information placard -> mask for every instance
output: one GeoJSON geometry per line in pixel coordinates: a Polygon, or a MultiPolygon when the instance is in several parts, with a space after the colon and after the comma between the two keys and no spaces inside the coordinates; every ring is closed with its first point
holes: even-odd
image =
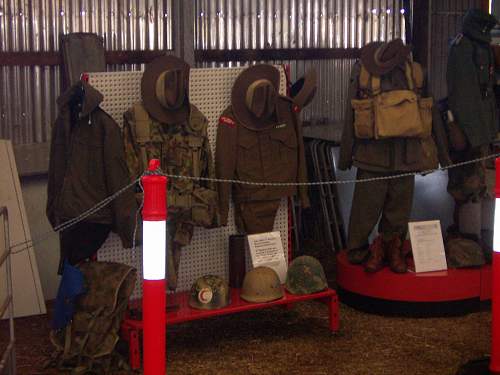
{"type": "Polygon", "coordinates": [[[442,235],[440,221],[436,220],[434,221],[426,221],[409,223],[409,229],[413,255],[415,266],[415,272],[426,272],[446,270],[447,266],[443,240],[442,235]]]}
{"type": "Polygon", "coordinates": [[[284,250],[281,238],[280,231],[271,232],[249,235],[247,237],[253,267],[265,266],[274,269],[278,275],[282,284],[286,281],[287,266],[284,254],[284,250]]]}

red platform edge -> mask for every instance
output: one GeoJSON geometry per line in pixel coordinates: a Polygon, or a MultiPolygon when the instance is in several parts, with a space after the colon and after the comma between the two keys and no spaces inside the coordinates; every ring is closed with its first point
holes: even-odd
{"type": "MultiPolygon", "coordinates": [[[[214,310],[202,310],[191,308],[188,303],[189,299],[189,292],[173,294],[169,294],[167,298],[170,304],[178,305],[178,310],[166,312],[166,324],[167,326],[195,320],[199,320],[217,316],[262,309],[279,306],[290,307],[295,303],[312,300],[320,300],[328,305],[329,309],[329,330],[336,333],[339,329],[339,304],[337,294],[335,290],[329,289],[318,293],[306,295],[293,295],[284,291],[284,297],[277,300],[265,303],[253,303],[247,302],[240,298],[240,289],[231,289],[231,301],[229,305],[223,308],[214,310]]],[[[134,369],[140,368],[140,362],[139,333],[143,328],[143,321],[127,318],[122,325],[122,336],[129,344],[130,365],[134,369]]],[[[141,306],[141,300],[135,300],[130,302],[130,309],[141,306]]]]}
{"type": "Polygon", "coordinates": [[[337,255],[338,267],[337,281],[340,288],[350,292],[369,297],[393,301],[410,302],[440,302],[457,301],[478,298],[482,301],[491,299],[492,282],[491,277],[491,265],[486,265],[480,268],[449,269],[445,271],[422,273],[408,272],[404,274],[396,274],[387,267],[374,274],[366,273],[361,265],[351,265],[347,258],[347,253],[343,251],[337,255]]]}
{"type": "MultiPolygon", "coordinates": [[[[293,295],[286,292],[284,297],[277,300],[264,303],[253,303],[247,302],[240,298],[240,289],[231,289],[231,301],[229,305],[220,309],[210,310],[203,310],[191,308],[188,303],[189,299],[189,292],[173,294],[169,294],[167,298],[170,304],[174,304],[180,306],[174,311],[170,311],[166,313],[166,320],[167,326],[195,320],[205,319],[211,317],[267,308],[282,305],[287,305],[299,302],[318,299],[332,300],[337,300],[337,295],[335,290],[329,289],[318,293],[307,295],[293,295]]],[[[126,319],[124,324],[137,329],[142,329],[142,320],[126,319]]],[[[130,307],[133,308],[140,305],[140,300],[135,300],[130,302],[130,307]]],[[[332,330],[338,330],[338,321],[332,328],[332,330]]],[[[338,309],[336,312],[338,319],[338,309]]]]}

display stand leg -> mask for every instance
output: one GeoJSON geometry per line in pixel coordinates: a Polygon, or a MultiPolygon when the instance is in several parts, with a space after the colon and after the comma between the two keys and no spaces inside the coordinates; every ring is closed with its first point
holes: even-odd
{"type": "Polygon", "coordinates": [[[338,331],[340,326],[339,317],[339,303],[337,295],[332,295],[334,296],[329,297],[329,311],[330,325],[330,329],[333,333],[338,331]]]}
{"type": "Polygon", "coordinates": [[[132,370],[136,370],[140,369],[141,365],[140,340],[139,342],[139,331],[134,329],[129,331],[129,362],[132,370]]]}
{"type": "Polygon", "coordinates": [[[165,375],[166,371],[166,285],[165,274],[166,252],[166,236],[167,204],[166,200],[167,178],[158,173],[160,164],[159,160],[154,159],[150,161],[147,173],[141,179],[144,192],[144,202],[142,211],[143,221],[143,298],[142,302],[143,312],[143,343],[144,375],[165,375]]]}

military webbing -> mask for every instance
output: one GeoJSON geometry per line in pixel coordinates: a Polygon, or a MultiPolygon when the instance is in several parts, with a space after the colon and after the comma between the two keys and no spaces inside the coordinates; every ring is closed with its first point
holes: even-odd
{"type": "MultiPolygon", "coordinates": [[[[117,359],[120,363],[119,367],[125,364],[114,350],[119,339],[118,332],[127,307],[129,298],[135,285],[136,273],[131,267],[116,263],[90,262],[79,266],[86,279],[87,292],[80,297],[73,319],[63,331],[52,331],[50,335],[51,341],[57,349],[47,366],[69,371],[73,374],[79,374],[96,373],[96,368],[108,367],[117,359]]],[[[117,368],[118,371],[125,368],[117,368]]]]}
{"type": "MultiPolygon", "coordinates": [[[[360,88],[371,92],[372,96],[380,95],[381,89],[381,80],[380,76],[371,75],[365,67],[361,64],[361,70],[359,78],[359,82],[360,88]],[[371,87],[369,86],[371,81],[371,87]]],[[[405,65],[405,72],[408,84],[410,90],[414,90],[416,86],[417,90],[421,90],[423,86],[423,72],[420,64],[413,62],[407,62],[405,65]]]]}
{"type": "Polygon", "coordinates": [[[134,106],[134,112],[136,123],[135,129],[135,133],[136,141],[139,146],[141,155],[140,156],[143,166],[143,171],[147,170],[148,159],[145,146],[151,141],[150,131],[150,127],[151,121],[149,115],[141,103],[135,103],[134,106]]]}

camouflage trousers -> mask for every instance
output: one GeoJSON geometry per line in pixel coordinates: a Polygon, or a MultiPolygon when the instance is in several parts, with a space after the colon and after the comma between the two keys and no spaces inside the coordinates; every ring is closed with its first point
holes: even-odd
{"type": "MultiPolygon", "coordinates": [[[[448,169],[448,183],[447,190],[454,199],[458,205],[468,202],[477,202],[484,198],[487,194],[486,175],[486,162],[482,161],[454,168],[448,169]]],[[[458,151],[450,150],[450,156],[454,164],[487,156],[490,152],[489,145],[472,148],[469,148],[464,151],[458,151]]]]}
{"type": "MultiPolygon", "coordinates": [[[[488,246],[492,245],[494,201],[490,193],[492,187],[488,185],[488,181],[492,178],[487,178],[494,170],[493,159],[469,164],[448,170],[448,174],[449,180],[447,189],[449,193],[455,200],[455,206],[452,226],[448,228],[448,232],[462,235],[475,241],[480,240],[488,246]]],[[[449,152],[453,162],[458,163],[487,156],[492,153],[489,145],[473,148],[469,148],[461,152],[453,151],[449,152]]]]}
{"type": "Polygon", "coordinates": [[[176,290],[178,282],[178,278],[182,248],[190,244],[192,239],[194,229],[194,225],[187,221],[186,213],[178,212],[180,213],[169,213],[169,218],[167,226],[167,255],[166,264],[168,287],[171,290],[176,290]]]}

